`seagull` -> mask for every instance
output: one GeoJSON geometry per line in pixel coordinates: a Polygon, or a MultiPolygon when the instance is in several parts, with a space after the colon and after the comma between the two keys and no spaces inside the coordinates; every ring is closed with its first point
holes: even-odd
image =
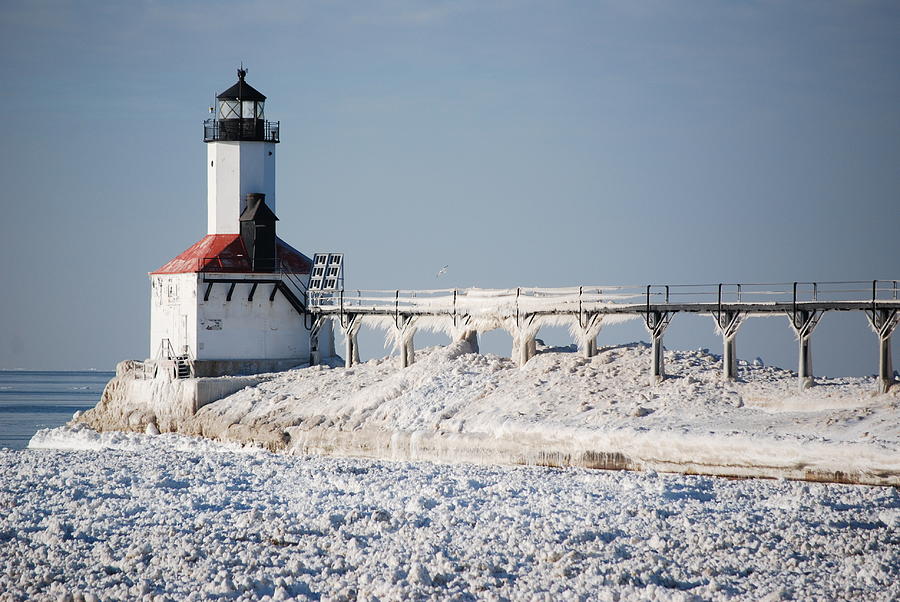
{"type": "Polygon", "coordinates": [[[436,273],[436,278],[438,278],[442,276],[447,273],[449,266],[450,265],[445,265],[436,273]]]}

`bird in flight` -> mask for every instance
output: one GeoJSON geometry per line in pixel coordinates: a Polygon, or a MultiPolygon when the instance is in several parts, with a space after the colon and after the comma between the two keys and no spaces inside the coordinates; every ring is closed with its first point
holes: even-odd
{"type": "Polygon", "coordinates": [[[449,266],[450,265],[445,265],[436,273],[436,278],[438,278],[446,274],[448,270],[449,266]]]}

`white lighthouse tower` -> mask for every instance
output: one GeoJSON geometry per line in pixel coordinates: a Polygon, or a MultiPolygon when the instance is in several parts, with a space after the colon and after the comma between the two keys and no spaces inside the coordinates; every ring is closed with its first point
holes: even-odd
{"type": "Polygon", "coordinates": [[[246,206],[246,195],[253,193],[264,193],[266,206],[275,212],[275,151],[279,138],[279,122],[266,122],[264,108],[266,97],[245,81],[246,70],[238,69],[238,82],[217,96],[216,117],[206,122],[204,138],[208,145],[208,234],[236,234],[240,232],[239,219],[246,206]]]}
{"type": "MultiPolygon", "coordinates": [[[[245,82],[246,70],[239,69],[238,82],[217,96],[215,116],[204,123],[204,139],[207,145],[208,210],[206,236],[151,274],[151,329],[150,356],[170,374],[181,377],[248,374],[286,369],[310,360],[310,320],[307,311],[307,287],[312,261],[276,235],[275,194],[275,149],[279,141],[279,122],[265,120],[265,96],[245,82]]],[[[317,351],[323,355],[333,354],[333,339],[328,335],[321,340],[317,351]]]]}

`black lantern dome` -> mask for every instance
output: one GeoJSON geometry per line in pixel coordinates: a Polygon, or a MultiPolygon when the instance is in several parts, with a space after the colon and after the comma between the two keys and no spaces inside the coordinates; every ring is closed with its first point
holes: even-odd
{"type": "Polygon", "coordinates": [[[248,141],[279,142],[279,122],[265,121],[264,108],[266,97],[245,81],[246,70],[242,68],[237,70],[239,81],[216,97],[215,118],[206,120],[204,124],[204,142],[223,141],[248,141]]]}

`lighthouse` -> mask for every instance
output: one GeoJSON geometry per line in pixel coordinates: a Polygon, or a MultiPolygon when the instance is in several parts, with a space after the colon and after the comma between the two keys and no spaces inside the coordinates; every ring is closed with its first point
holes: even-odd
{"type": "MultiPolygon", "coordinates": [[[[215,115],[204,122],[204,141],[207,146],[207,234],[192,246],[150,274],[151,288],[150,358],[175,378],[249,374],[286,369],[310,361],[310,321],[307,312],[307,291],[312,264],[311,259],[282,240],[277,233],[275,165],[275,149],[280,140],[280,122],[266,119],[266,97],[246,81],[247,70],[238,69],[238,81],[216,97],[215,115]]],[[[319,336],[317,354],[333,355],[333,338],[319,336]]]]}
{"type": "Polygon", "coordinates": [[[280,123],[265,120],[266,97],[245,81],[246,70],[238,69],[238,82],[216,97],[215,116],[204,123],[204,139],[207,144],[208,172],[208,234],[236,234],[240,232],[240,216],[246,208],[246,199],[248,194],[263,194],[268,210],[275,211],[275,151],[279,138],[280,123]]]}

